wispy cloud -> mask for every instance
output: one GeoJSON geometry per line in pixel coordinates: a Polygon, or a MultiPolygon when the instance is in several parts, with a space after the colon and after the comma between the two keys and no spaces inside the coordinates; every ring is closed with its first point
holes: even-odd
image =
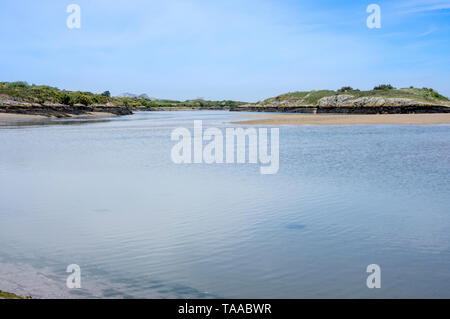
{"type": "Polygon", "coordinates": [[[422,33],[417,36],[419,37],[425,37],[433,33],[438,30],[437,28],[433,27],[429,29],[429,30],[422,33]]]}
{"type": "Polygon", "coordinates": [[[443,10],[449,10],[450,8],[450,0],[420,0],[416,1],[410,1],[406,2],[401,5],[404,9],[404,13],[412,13],[429,12],[443,10]]]}

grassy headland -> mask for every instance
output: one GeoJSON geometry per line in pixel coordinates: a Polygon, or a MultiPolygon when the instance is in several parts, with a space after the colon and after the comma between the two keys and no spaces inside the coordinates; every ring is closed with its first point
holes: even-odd
{"type": "Polygon", "coordinates": [[[389,85],[381,85],[374,88],[373,90],[363,91],[349,87],[344,87],[336,91],[330,90],[305,91],[301,92],[293,92],[284,94],[271,98],[265,100],[256,104],[256,105],[267,106],[282,105],[301,106],[314,106],[319,105],[321,100],[328,97],[345,96],[351,96],[353,100],[364,98],[397,99],[407,99],[417,103],[428,104],[448,104],[450,100],[433,89],[429,88],[415,88],[413,87],[396,89],[389,85]]]}
{"type": "Polygon", "coordinates": [[[307,113],[364,114],[397,113],[446,113],[450,112],[450,103],[449,99],[433,89],[429,88],[416,88],[412,87],[397,89],[389,85],[380,85],[371,90],[363,91],[349,87],[344,87],[336,91],[330,90],[319,90],[291,92],[267,99],[256,103],[243,105],[232,110],[239,111],[280,112],[307,113]]]}
{"type": "Polygon", "coordinates": [[[109,90],[99,94],[89,92],[60,90],[54,87],[43,85],[30,85],[25,82],[0,82],[0,105],[5,104],[6,100],[13,102],[46,105],[62,105],[69,106],[80,105],[84,106],[99,105],[105,105],[119,107],[127,107],[131,109],[138,108],[143,109],[176,107],[174,108],[228,108],[237,106],[243,104],[243,102],[232,101],[228,100],[220,101],[210,101],[199,99],[181,101],[162,99],[153,99],[144,94],[135,97],[131,96],[111,96],[109,90]]]}

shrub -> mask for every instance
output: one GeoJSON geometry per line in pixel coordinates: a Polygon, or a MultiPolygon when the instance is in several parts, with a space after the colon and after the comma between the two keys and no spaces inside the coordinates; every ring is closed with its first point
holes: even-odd
{"type": "Polygon", "coordinates": [[[7,84],[8,88],[28,88],[29,86],[27,82],[22,81],[19,81],[15,82],[11,82],[7,84]]]}
{"type": "Polygon", "coordinates": [[[73,105],[74,103],[73,99],[72,98],[72,97],[67,94],[63,93],[65,94],[62,94],[59,98],[59,102],[64,105],[73,105]]]}
{"type": "Polygon", "coordinates": [[[110,91],[106,91],[101,94],[101,95],[105,97],[111,97],[111,95],[110,91]]]}
{"type": "Polygon", "coordinates": [[[338,92],[343,93],[341,92],[346,92],[354,90],[353,89],[353,88],[349,86],[345,86],[343,87],[336,92],[338,92]]]}
{"type": "Polygon", "coordinates": [[[91,103],[98,104],[100,104],[101,103],[100,98],[94,95],[90,97],[90,99],[91,103]]]}
{"type": "Polygon", "coordinates": [[[379,85],[375,87],[374,86],[374,90],[390,90],[395,89],[392,85],[388,84],[381,84],[383,85],[379,85]]]}
{"type": "Polygon", "coordinates": [[[92,104],[90,99],[86,95],[82,94],[78,96],[77,97],[75,101],[77,104],[81,104],[87,106],[91,104],[92,104]]]}
{"type": "Polygon", "coordinates": [[[156,103],[149,100],[142,100],[141,102],[141,106],[142,105],[148,108],[153,107],[157,107],[158,105],[156,103]]]}

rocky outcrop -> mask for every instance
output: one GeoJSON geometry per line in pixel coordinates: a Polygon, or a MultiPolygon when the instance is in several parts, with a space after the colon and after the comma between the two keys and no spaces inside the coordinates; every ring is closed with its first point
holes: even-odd
{"type": "Polygon", "coordinates": [[[69,117],[75,115],[80,115],[87,114],[94,112],[100,112],[111,113],[117,115],[128,115],[133,113],[128,107],[122,106],[116,106],[110,103],[103,105],[92,105],[86,106],[81,104],[69,105],[65,105],[57,103],[46,103],[42,104],[19,101],[12,99],[8,96],[2,95],[0,98],[0,112],[7,113],[34,115],[41,115],[51,117],[69,117]]]}
{"type": "Polygon", "coordinates": [[[248,105],[232,108],[231,111],[250,112],[271,112],[294,113],[317,114],[323,113],[334,114],[400,114],[423,113],[450,113],[450,106],[432,105],[398,105],[394,106],[390,105],[370,106],[371,107],[365,106],[351,105],[347,106],[337,105],[329,105],[327,104],[322,106],[289,106],[275,107],[256,105],[248,105]]]}
{"type": "Polygon", "coordinates": [[[299,102],[299,99],[271,99],[261,104],[248,104],[232,108],[231,111],[268,112],[310,113],[316,114],[321,113],[350,114],[397,114],[420,113],[450,113],[450,104],[446,103],[441,104],[420,102],[412,99],[400,97],[394,98],[372,96],[364,97],[358,97],[348,94],[336,94],[320,98],[315,105],[309,105],[299,102]]]}
{"type": "Polygon", "coordinates": [[[404,107],[411,106],[430,105],[407,98],[394,98],[372,97],[364,97],[356,98],[351,95],[333,95],[335,96],[330,96],[319,99],[317,107],[347,107],[351,106],[360,107],[379,107],[383,106],[394,107],[404,107]]]}
{"type": "Polygon", "coordinates": [[[335,96],[330,96],[322,98],[318,101],[318,106],[336,106],[351,105],[352,101],[353,101],[354,97],[350,95],[333,95],[335,96]]]}

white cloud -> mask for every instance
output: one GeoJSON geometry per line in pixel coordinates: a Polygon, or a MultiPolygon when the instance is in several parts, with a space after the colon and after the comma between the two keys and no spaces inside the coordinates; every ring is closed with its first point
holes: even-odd
{"type": "Polygon", "coordinates": [[[417,1],[410,1],[402,3],[401,6],[405,11],[405,13],[412,13],[427,12],[450,9],[450,1],[448,0],[419,0],[417,1]]]}

